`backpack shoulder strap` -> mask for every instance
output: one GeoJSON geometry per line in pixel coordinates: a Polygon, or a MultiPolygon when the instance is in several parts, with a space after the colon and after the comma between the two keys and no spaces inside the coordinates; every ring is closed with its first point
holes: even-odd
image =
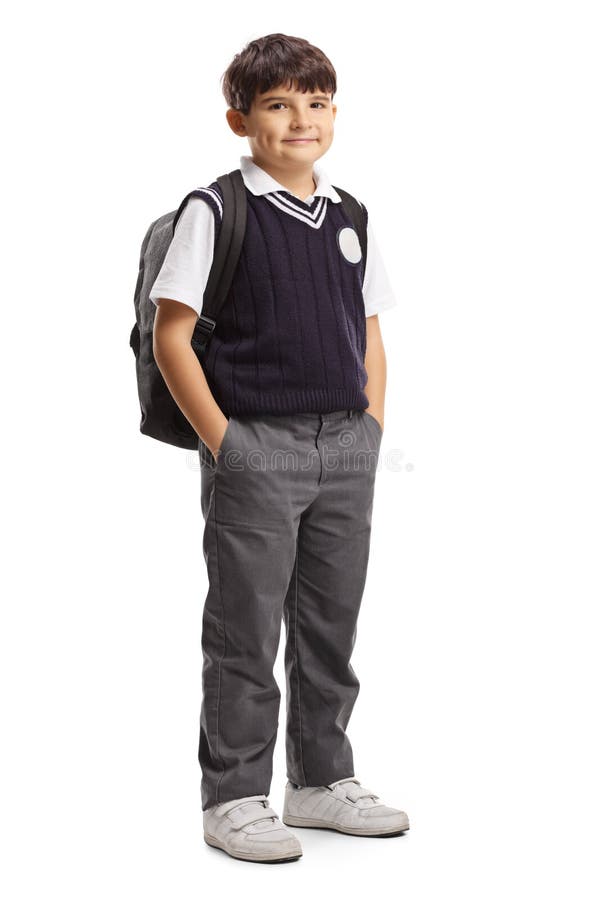
{"type": "MultiPolygon", "coordinates": [[[[223,205],[215,246],[213,259],[204,294],[202,310],[195,327],[192,338],[192,343],[198,351],[204,351],[215,327],[217,317],[227,297],[240,256],[246,230],[247,212],[247,198],[241,170],[239,168],[216,178],[222,195],[223,205]]],[[[183,206],[190,195],[183,202],[183,206]]]]}
{"type": "Polygon", "coordinates": [[[341,197],[343,207],[351,220],[357,232],[361,249],[363,261],[363,278],[366,267],[367,251],[367,235],[368,213],[364,205],[348,192],[336,186],[333,187],[341,197]]]}

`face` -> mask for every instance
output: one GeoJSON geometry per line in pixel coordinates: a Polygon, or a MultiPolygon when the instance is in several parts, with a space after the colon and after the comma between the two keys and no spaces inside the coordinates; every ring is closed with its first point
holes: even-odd
{"type": "Polygon", "coordinates": [[[279,166],[302,167],[309,165],[325,154],[333,141],[336,107],[332,102],[331,95],[318,90],[304,93],[297,90],[279,86],[256,96],[249,114],[245,115],[230,109],[227,114],[228,121],[235,133],[248,138],[252,155],[256,159],[279,166]]]}

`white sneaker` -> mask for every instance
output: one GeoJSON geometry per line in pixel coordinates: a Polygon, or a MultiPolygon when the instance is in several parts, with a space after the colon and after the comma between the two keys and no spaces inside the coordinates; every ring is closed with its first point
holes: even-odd
{"type": "Polygon", "coordinates": [[[285,827],[279,819],[277,813],[270,807],[267,795],[254,795],[215,805],[203,812],[204,839],[209,845],[223,850],[231,856],[243,860],[263,862],[273,862],[294,860],[302,856],[302,847],[296,836],[285,827]]]}
{"type": "Polygon", "coordinates": [[[404,811],[384,805],[375,793],[361,786],[356,777],[341,779],[326,786],[316,787],[306,787],[298,786],[289,781],[286,783],[284,809],[282,819],[285,824],[291,826],[333,829],[343,833],[362,836],[389,836],[399,834],[409,830],[408,816],[404,811]]]}

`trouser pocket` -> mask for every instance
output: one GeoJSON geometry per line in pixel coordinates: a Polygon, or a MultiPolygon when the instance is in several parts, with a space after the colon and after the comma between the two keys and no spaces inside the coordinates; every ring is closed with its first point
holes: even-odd
{"type": "Polygon", "coordinates": [[[376,418],[372,414],[365,410],[362,410],[363,418],[368,422],[373,425],[377,432],[380,438],[381,438],[383,434],[383,430],[380,424],[376,418]]]}
{"type": "Polygon", "coordinates": [[[236,423],[235,417],[230,416],[219,448],[217,452],[217,456],[216,460],[211,450],[201,438],[199,438],[198,450],[200,458],[201,465],[206,465],[214,469],[216,469],[226,453],[230,437],[233,427],[236,423]]]}

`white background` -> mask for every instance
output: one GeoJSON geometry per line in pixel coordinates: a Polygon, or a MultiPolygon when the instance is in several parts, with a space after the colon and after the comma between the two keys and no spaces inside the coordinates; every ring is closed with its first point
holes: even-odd
{"type": "MultiPolygon", "coordinates": [[[[585,2],[430,2],[321,5],[146,3],[33,3],[7,14],[3,31],[2,300],[4,581],[0,652],[2,687],[1,799],[3,895],[11,898],[199,898],[239,890],[246,896],[394,896],[410,899],[598,896],[598,561],[600,504],[598,402],[599,80],[597,7],[585,2]],[[130,333],[141,241],[151,220],[176,207],[188,191],[235,167],[249,145],[228,129],[219,77],[248,40],[275,31],[305,37],[328,53],[338,73],[336,137],[323,162],[333,182],[361,197],[369,208],[399,305],[380,316],[388,362],[385,431],[376,491],[370,564],[353,664],[362,686],[349,727],[357,776],[387,803],[408,811],[412,830],[402,838],[375,840],[296,828],[305,856],[292,865],[256,866],[234,860],[203,843],[197,752],[201,665],[201,613],[207,584],[201,548],[200,478],[196,456],[141,436],[130,333]]],[[[270,800],[281,814],[284,780],[284,693],[270,800]]],[[[276,673],[283,690],[283,635],[276,673]]]]}

